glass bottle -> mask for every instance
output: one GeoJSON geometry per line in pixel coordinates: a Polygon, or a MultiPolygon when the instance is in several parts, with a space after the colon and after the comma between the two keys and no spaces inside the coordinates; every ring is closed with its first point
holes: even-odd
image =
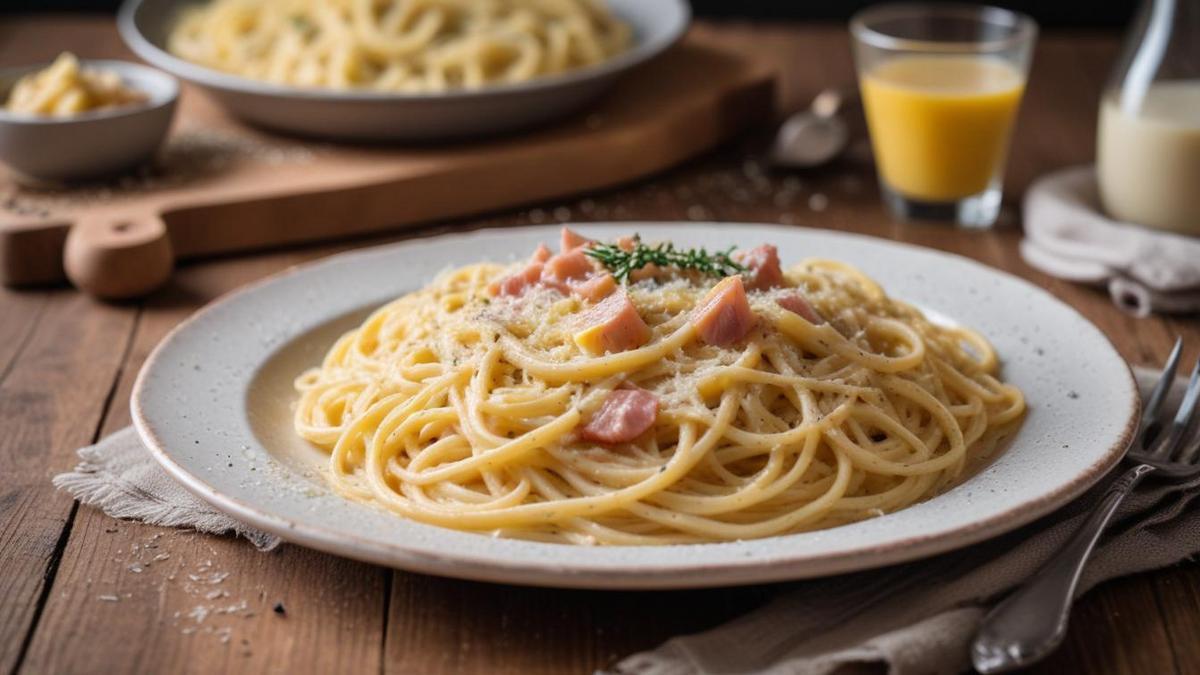
{"type": "Polygon", "coordinates": [[[1097,171],[1101,201],[1108,214],[1117,220],[1200,236],[1200,0],[1144,0],[1101,100],[1097,147],[1097,171]]]}

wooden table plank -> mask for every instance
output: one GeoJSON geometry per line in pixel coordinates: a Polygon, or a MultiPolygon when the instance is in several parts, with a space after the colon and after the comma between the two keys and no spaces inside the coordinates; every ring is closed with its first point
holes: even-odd
{"type": "Polygon", "coordinates": [[[0,384],[5,379],[16,359],[28,344],[44,312],[48,302],[48,295],[44,292],[28,292],[24,293],[5,288],[0,288],[0,317],[10,317],[17,320],[0,320],[0,384]]]}
{"type": "MultiPolygon", "coordinates": [[[[56,581],[23,667],[29,673],[84,672],[97,662],[113,672],[286,672],[358,673],[379,671],[388,570],[288,545],[273,553],[260,553],[244,541],[114,521],[95,509],[81,510],[64,553],[56,581]],[[64,647],[62,636],[88,635],[64,647]],[[274,613],[275,603],[282,603],[287,614],[274,613]]],[[[177,275],[171,288],[148,301],[115,395],[122,403],[104,420],[103,435],[130,424],[127,402],[139,366],[165,333],[211,298],[318,254],[308,251],[229,261],[186,269],[177,275]]]]}
{"type": "Polygon", "coordinates": [[[1178,673],[1200,673],[1200,650],[1196,647],[1197,637],[1200,633],[1200,565],[1188,564],[1157,573],[1142,575],[1152,580],[1156,596],[1163,614],[1178,673]]]}
{"type": "Polygon", "coordinates": [[[1170,634],[1154,594],[1150,575],[1138,575],[1133,577],[1116,580],[1087,595],[1073,610],[1070,637],[1058,651],[1029,671],[1034,675],[1059,675],[1069,673],[1104,675],[1110,673],[1183,673],[1194,672],[1179,669],[1173,655],[1170,634]]]}
{"type": "Polygon", "coordinates": [[[674,635],[706,629],[738,616],[766,601],[771,589],[764,587],[665,592],[615,592],[539,589],[451,580],[397,572],[393,588],[385,664],[386,672],[401,675],[527,675],[537,673],[589,673],[637,650],[647,649],[674,635]]]}
{"type": "MultiPolygon", "coordinates": [[[[0,485],[0,597],[14,612],[0,612],[0,669],[8,671],[22,653],[26,672],[142,671],[151,672],[386,670],[397,673],[480,672],[543,673],[586,672],[675,634],[706,628],[764,601],[772,586],[668,593],[602,593],[529,589],[445,580],[354,563],[297,547],[262,555],[243,542],[113,521],[89,508],[80,511],[61,546],[72,503],[48,488],[48,476],[73,464],[71,450],[93,437],[105,408],[105,396],[116,386],[104,433],[128,423],[127,395],[136,368],[159,337],[198,306],[239,285],[301,260],[380,240],[359,241],[235,260],[217,260],[183,269],[172,287],[142,308],[99,306],[65,291],[0,294],[0,312],[21,320],[0,322],[0,419],[18,421],[0,440],[0,460],[16,468],[14,486],[0,485]],[[289,609],[285,619],[267,610],[278,599],[289,609]]],[[[455,229],[578,220],[676,219],[784,222],[861,232],[956,252],[1028,278],[1072,304],[1111,336],[1122,354],[1134,362],[1161,363],[1175,333],[1189,337],[1188,356],[1200,356],[1200,323],[1193,319],[1133,319],[1114,310],[1105,294],[1051,279],[1028,268],[1017,256],[1017,201],[1006,201],[1005,227],[982,233],[955,232],[939,226],[894,224],[880,208],[871,165],[860,156],[817,173],[773,174],[758,161],[766,139],[758,137],[636,186],[470,221],[445,223],[414,235],[455,229]]],[[[1192,638],[1200,622],[1200,565],[1189,565],[1106,584],[1082,599],[1064,649],[1036,672],[1199,672],[1200,649],[1192,638]]],[[[1118,41],[1109,34],[1046,35],[1040,43],[1008,173],[1008,195],[1017,195],[1041,172],[1091,159],[1096,100],[1118,41]]],[[[776,62],[782,73],[781,102],[790,109],[805,104],[820,87],[853,82],[848,43],[840,27],[740,24],[701,27],[776,62]]],[[[47,59],[66,43],[92,57],[122,52],[109,29],[93,19],[43,19],[0,24],[0,63],[47,59]]]]}
{"type": "Polygon", "coordinates": [[[20,355],[0,385],[0,420],[4,420],[4,433],[0,435],[0,465],[5,469],[0,486],[0,593],[4,609],[0,614],[0,670],[9,671],[21,654],[25,638],[39,613],[47,580],[52,580],[63,531],[75,509],[71,498],[55,490],[48,480],[55,473],[70,467],[72,449],[92,441],[102,415],[108,407],[113,386],[136,315],[134,308],[102,305],[69,291],[52,292],[43,316],[37,322],[20,355]]]}

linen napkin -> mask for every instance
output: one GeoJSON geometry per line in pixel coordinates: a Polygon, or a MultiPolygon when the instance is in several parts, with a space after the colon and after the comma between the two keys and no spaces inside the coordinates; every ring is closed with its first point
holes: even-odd
{"type": "Polygon", "coordinates": [[[84,504],[99,508],[112,517],[139,521],[152,525],[188,528],[211,534],[231,533],[246,538],[260,550],[270,551],[282,543],[278,537],[247,526],[231,518],[189,492],[163,469],[147,450],[133,427],[127,427],[106,437],[96,444],[79,449],[77,453],[81,461],[73,471],[55,476],[52,483],[84,504]]]}
{"type": "MultiPolygon", "coordinates": [[[[1112,475],[1073,503],[1015,532],[963,550],[884,569],[781,585],[778,596],[765,606],[727,624],[699,634],[673,638],[654,650],[627,657],[614,666],[615,673],[645,675],[701,675],[762,673],[798,675],[838,673],[856,666],[884,666],[891,675],[935,675],[957,673],[969,668],[968,645],[989,602],[1030,575],[1071,535],[1112,479],[1112,475]]],[[[54,483],[80,500],[115,517],[246,537],[263,551],[276,547],[280,539],[232,520],[190,494],[159,467],[130,427],[78,451],[82,462],[74,471],[56,476],[54,483]]],[[[1171,565],[1200,550],[1200,510],[1193,503],[1200,479],[1184,485],[1156,484],[1151,476],[1125,504],[1098,547],[1081,579],[1080,592],[1113,577],[1171,565]]],[[[1141,391],[1148,392],[1158,377],[1155,371],[1135,369],[1141,391]]],[[[1179,381],[1167,406],[1176,406],[1183,389],[1179,381]]]]}
{"type": "Polygon", "coordinates": [[[1020,247],[1022,256],[1028,264],[1048,274],[1071,281],[1105,287],[1117,306],[1137,316],[1144,316],[1152,312],[1181,313],[1200,312],[1200,239],[1111,220],[1101,209],[1094,167],[1085,166],[1066,169],[1042,177],[1028,189],[1024,203],[1025,238],[1020,247]]]}

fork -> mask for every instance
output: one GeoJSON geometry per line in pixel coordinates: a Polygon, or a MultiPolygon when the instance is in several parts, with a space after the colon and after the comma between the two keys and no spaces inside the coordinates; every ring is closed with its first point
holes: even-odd
{"type": "Polygon", "coordinates": [[[1144,407],[1138,427],[1126,456],[1133,466],[1111,485],[1094,511],[1058,552],[1054,555],[1023,585],[992,609],[984,618],[972,646],[972,663],[978,671],[985,674],[1006,672],[1031,665],[1048,655],[1061,643],[1065,635],[1071,606],[1082,569],[1101,534],[1124,499],[1146,476],[1152,473],[1166,480],[1181,481],[1200,473],[1200,433],[1190,430],[1197,415],[1197,404],[1200,399],[1200,359],[1193,370],[1183,399],[1172,420],[1162,408],[1174,380],[1182,349],[1182,339],[1178,339],[1162,374],[1144,407]]]}

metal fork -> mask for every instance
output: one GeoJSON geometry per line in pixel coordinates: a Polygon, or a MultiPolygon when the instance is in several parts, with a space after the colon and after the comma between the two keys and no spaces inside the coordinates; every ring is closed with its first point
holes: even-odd
{"type": "Polygon", "coordinates": [[[1172,420],[1162,408],[1174,380],[1182,349],[1181,338],[1175,344],[1162,375],[1145,405],[1137,432],[1126,456],[1134,465],[1109,487],[1094,511],[1063,547],[1025,583],[991,610],[984,618],[972,646],[972,661],[978,671],[986,674],[1006,672],[1037,662],[1055,649],[1065,636],[1070,610],[1082,569],[1101,534],[1124,499],[1144,477],[1152,473],[1167,480],[1181,481],[1200,473],[1200,431],[1192,429],[1200,396],[1200,359],[1193,370],[1183,399],[1172,420]]]}

